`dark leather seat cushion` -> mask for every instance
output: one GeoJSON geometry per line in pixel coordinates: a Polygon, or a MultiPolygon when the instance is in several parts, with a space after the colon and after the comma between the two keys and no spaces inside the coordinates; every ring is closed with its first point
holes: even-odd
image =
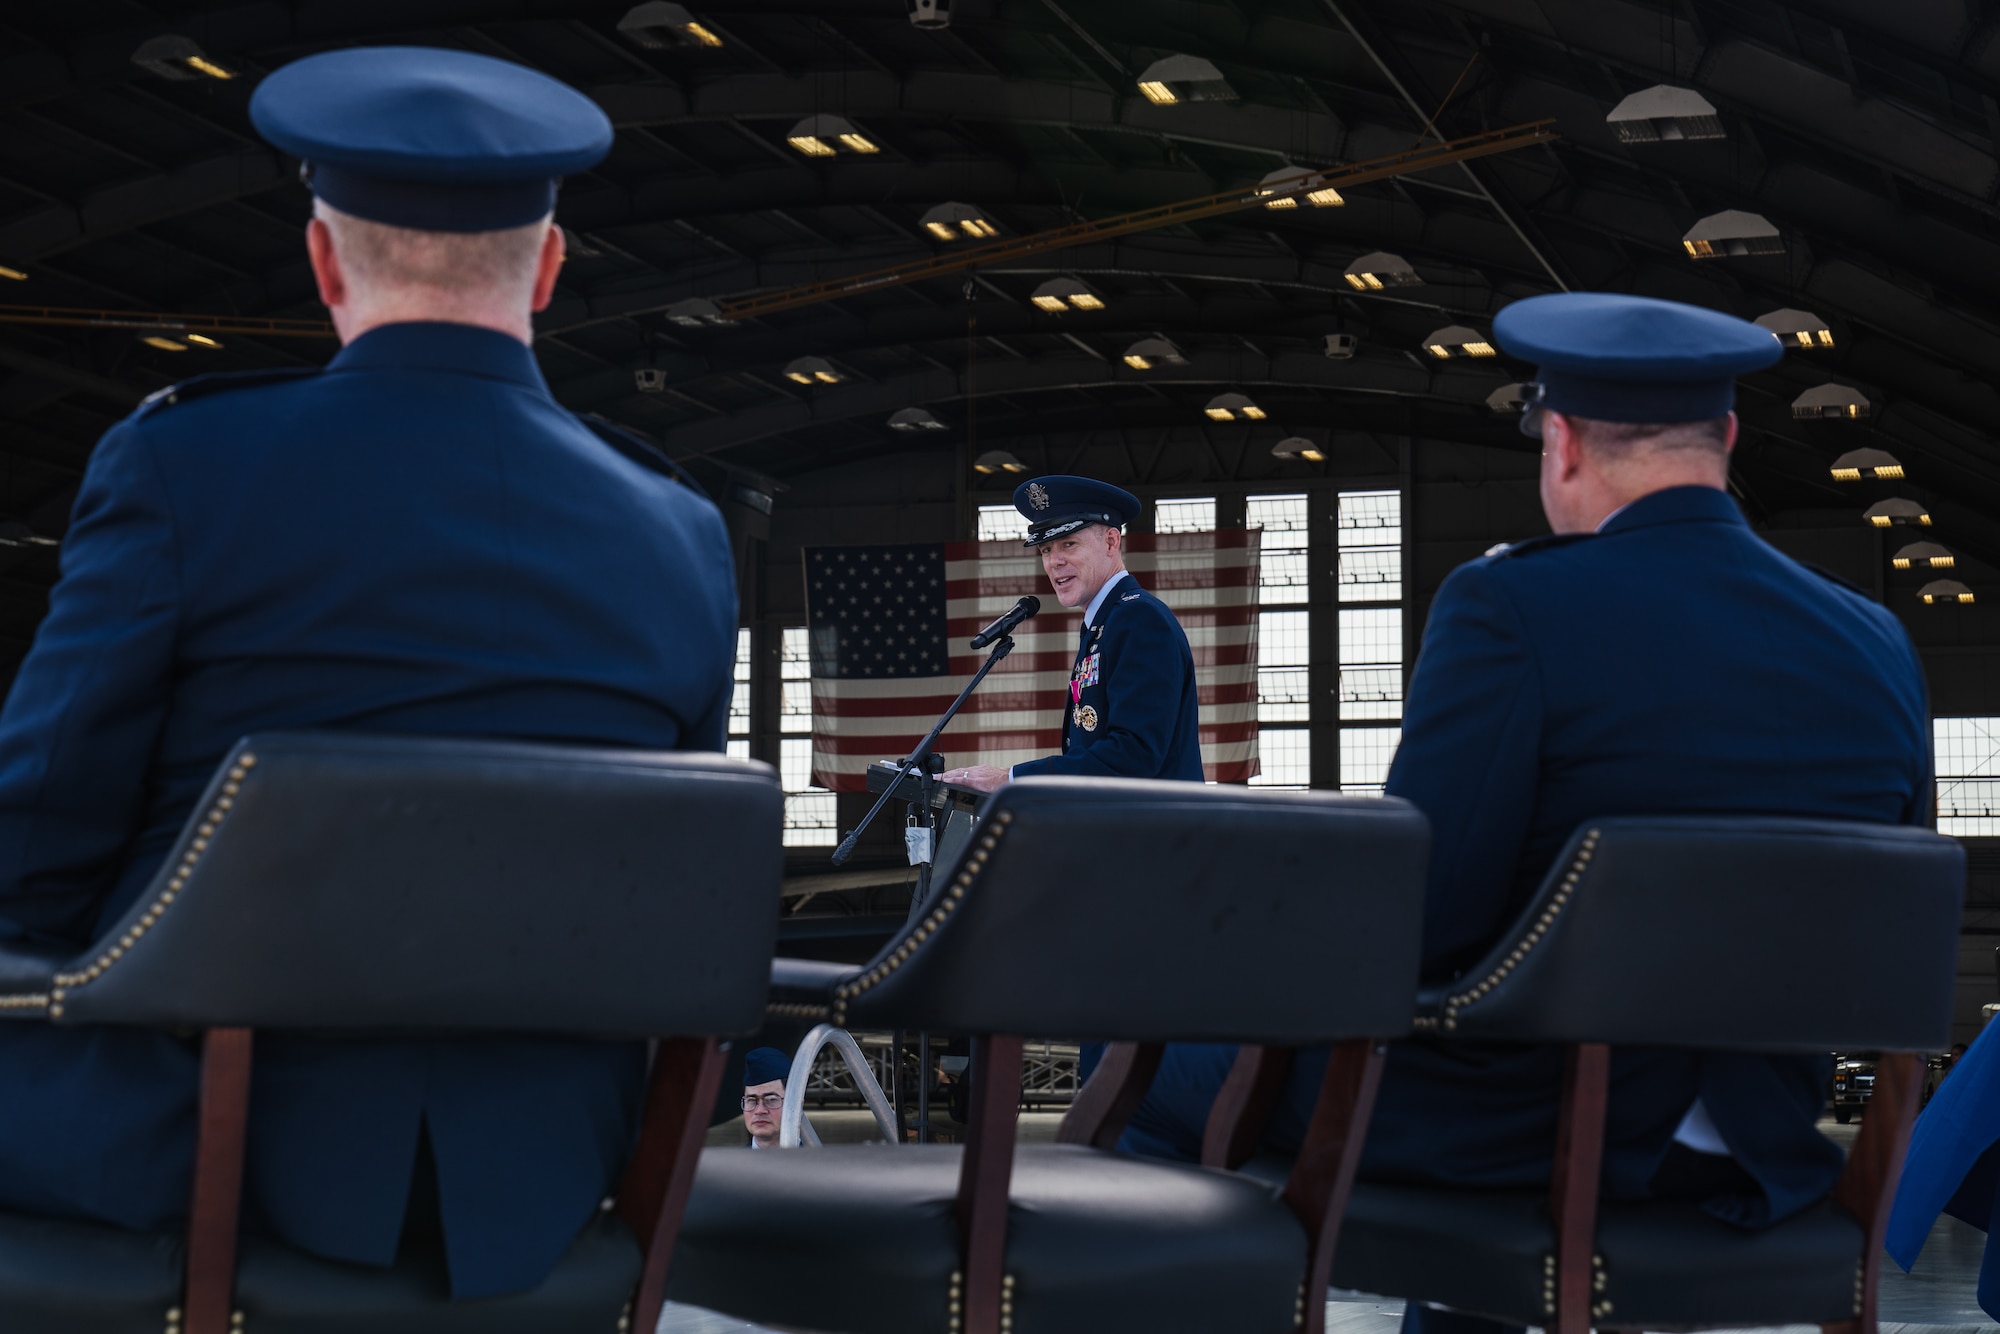
{"type": "MultiPolygon", "coordinates": [[[[1612,1304],[1602,1322],[1648,1330],[1838,1322],[1853,1318],[1864,1233],[1853,1217],[1826,1203],[1769,1229],[1745,1232],[1704,1214],[1694,1202],[1607,1203],[1602,1207],[1596,1251],[1604,1260],[1604,1286],[1594,1299],[1612,1304]]],[[[1425,1301],[1524,1325],[1544,1323],[1543,1267],[1555,1244],[1545,1192],[1483,1191],[1359,1183],[1353,1192],[1337,1246],[1332,1278],[1336,1286],[1425,1301]]]]}
{"type": "MultiPolygon", "coordinates": [[[[1017,1151],[1011,1191],[1006,1272],[1013,1277],[1012,1334],[1104,1334],[1108,1330],[1146,1330],[1148,1334],[1285,1333],[1291,1330],[1306,1263],[1305,1232],[1271,1187],[1244,1176],[1117,1156],[1075,1146],[1037,1145],[1017,1151]]],[[[959,1264],[954,1208],[961,1154],[956,1146],[851,1146],[769,1152],[731,1149],[705,1150],[670,1275],[668,1297],[762,1323],[864,1334],[938,1334],[948,1326],[950,1277],[959,1264]]]]}
{"type": "MultiPolygon", "coordinates": [[[[434,1249],[411,1248],[388,1270],[322,1261],[258,1236],[242,1239],[235,1305],[258,1334],[479,1334],[559,1334],[595,1330],[613,1334],[639,1279],[640,1253],[628,1230],[608,1215],[595,1220],[575,1242],[546,1282],[530,1293],[459,1303],[449,1302],[443,1263],[434,1249]]],[[[167,1310],[181,1305],[183,1247],[179,1236],[130,1233],[116,1228],[0,1215],[0,1329],[9,1334],[161,1334],[167,1310]]]]}

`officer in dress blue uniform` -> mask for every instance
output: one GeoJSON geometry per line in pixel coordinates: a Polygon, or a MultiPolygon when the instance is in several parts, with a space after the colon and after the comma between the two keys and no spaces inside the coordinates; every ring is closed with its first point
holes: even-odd
{"type": "MultiPolygon", "coordinates": [[[[1037,551],[1060,604],[1086,609],[1067,693],[1061,753],[1013,765],[1010,776],[1069,775],[1203,780],[1198,733],[1198,697],[1192,654],[1185,633],[1169,607],[1141,587],[1125,568],[1122,528],[1142,512],[1138,498],[1120,488],[1087,478],[1053,475],[1026,481],[1015,490],[1013,502],[1030,524],[1023,546],[1037,551]]],[[[988,791],[1006,781],[1010,773],[991,766],[974,766],[945,773],[944,780],[988,791]]]]}
{"type": "Polygon", "coordinates": [[[2000,1230],[2000,1023],[1989,1022],[1970,1048],[1960,1055],[1916,1121],[1884,1241],[1889,1254],[1907,1271],[1914,1265],[1941,1211],[1989,1234],[1975,1291],[1978,1304],[1988,1315],[2000,1320],[2000,1248],[1994,1237],[2000,1230]]]}
{"type": "MultiPolygon", "coordinates": [[[[1498,549],[1454,571],[1438,591],[1409,690],[1401,742],[1386,791],[1414,802],[1433,825],[1423,960],[1426,981],[1448,981],[1478,959],[1528,901],[1565,840],[1585,821],[1621,815],[1737,812],[1917,824],[1928,812],[1928,715],[1921,666],[1896,617],[1854,590],[1783,555],[1753,534],[1725,489],[1736,374],[1776,363],[1782,350],[1767,332],[1733,317],[1669,302],[1602,294],[1563,294],[1516,302],[1494,321],[1501,347],[1540,366],[1525,429],[1542,439],[1541,494],[1554,534],[1498,549]]],[[[1814,1129],[1830,1080],[1829,1058],[1624,1048],[1614,1051],[1603,1192],[1614,1198],[1684,1194],[1738,1227],[1763,1227],[1800,1211],[1832,1188],[1843,1155],[1814,1129]]],[[[1562,1061],[1558,1048],[1503,1048],[1425,1038],[1392,1047],[1361,1168],[1370,1178],[1471,1186],[1539,1186],[1550,1174],[1562,1061]]],[[[1228,1047],[1175,1047],[1126,1139],[1130,1149],[1196,1159],[1204,1117],[1234,1053],[1228,1047]]],[[[1302,1058],[1272,1136],[1281,1147],[1296,1147],[1325,1066],[1302,1058]]],[[[1491,1322],[1413,1307],[1404,1329],[1491,1328],[1491,1322]]],[[[1727,930],[1727,923],[1687,923],[1689,930],[1727,930]]]]}
{"type": "MultiPolygon", "coordinates": [[[[718,511],[637,441],[585,423],[554,401],[528,344],[561,263],[561,231],[550,222],[559,177],[597,163],[613,139],[608,119],[581,94],[524,67],[456,51],[391,48],[318,54],[271,74],[252,99],[252,119],[275,145],[302,158],[317,199],[307,249],[344,346],[325,369],[204,376],[155,395],[100,440],[80,490],[49,611],[0,714],[0,934],[81,950],[145,887],[219,759],[247,732],[298,727],[722,750],[737,618],[730,551],[718,511]]],[[[461,1299],[535,1287],[597,1209],[631,1148],[643,1067],[641,1046],[530,1041],[347,1043],[271,1037],[258,1046],[246,1188],[251,1212],[285,1241],[332,1259],[381,1266],[394,1259],[418,1162],[433,1161],[451,1289],[461,1299]]],[[[157,1230],[186,1212],[191,1165],[197,1054],[168,1034],[0,1025],[0,1209],[157,1230]]]]}

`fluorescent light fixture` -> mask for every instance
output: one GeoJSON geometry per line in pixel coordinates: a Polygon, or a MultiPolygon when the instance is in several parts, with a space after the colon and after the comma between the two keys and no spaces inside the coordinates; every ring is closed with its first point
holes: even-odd
{"type": "Polygon", "coordinates": [[[831,384],[838,383],[846,377],[841,375],[823,358],[809,356],[796,359],[788,364],[783,372],[786,378],[802,385],[831,384]]]}
{"type": "Polygon", "coordinates": [[[1386,252],[1374,252],[1362,256],[1348,266],[1343,276],[1352,289],[1359,291],[1378,291],[1388,287],[1421,285],[1423,280],[1409,263],[1400,256],[1386,252]]]}
{"type": "Polygon", "coordinates": [[[1741,210],[1726,210],[1701,219],[1684,235],[1683,244],[1687,254],[1698,260],[1718,258],[1781,254],[1785,246],[1777,228],[1761,215],[1741,210]]]}
{"type": "Polygon", "coordinates": [[[221,350],[223,345],[220,341],[211,336],[199,333],[186,333],[182,335],[189,344],[209,350],[221,350]]]}
{"type": "Polygon", "coordinates": [[[1073,278],[1061,277],[1046,281],[1036,288],[1030,297],[1031,303],[1040,309],[1053,313],[1062,313],[1068,309],[1094,311],[1104,309],[1106,303],[1086,285],[1073,278]]]}
{"type": "Polygon", "coordinates": [[[1753,322],[1775,334],[1787,348],[1819,350],[1832,348],[1836,345],[1833,335],[1822,319],[1813,313],[1789,308],[1781,308],[1760,316],[1753,322]]]}
{"type": "Polygon", "coordinates": [[[1920,592],[1921,599],[1928,605],[1968,604],[1975,602],[1975,595],[1966,585],[1955,580],[1938,580],[1924,585],[1920,592]]]}
{"type": "Polygon", "coordinates": [[[1855,420],[1869,417],[1872,405],[1869,400],[1853,387],[1833,383],[1829,383],[1807,390],[1792,402],[1792,414],[1795,419],[1832,419],[1855,420]]]}
{"type": "Polygon", "coordinates": [[[920,407],[909,407],[896,411],[888,420],[888,425],[893,429],[901,431],[930,431],[947,429],[946,425],[925,409],[920,407]]]}
{"type": "Polygon", "coordinates": [[[163,34],[149,39],[138,47],[130,58],[132,62],[162,77],[177,81],[195,80],[204,77],[219,80],[230,80],[236,78],[236,71],[208,57],[192,39],[178,34],[163,34]]]}
{"type": "Polygon", "coordinates": [[[1903,498],[1893,498],[1879,502],[1864,512],[1864,520],[1874,528],[1887,528],[1901,526],[1931,526],[1932,518],[1919,502],[1903,498]]]}
{"type": "Polygon", "coordinates": [[[997,227],[983,211],[973,206],[956,202],[947,202],[934,207],[921,216],[920,225],[925,232],[938,241],[949,242],[965,239],[985,239],[997,235],[997,227]]]}
{"type": "Polygon", "coordinates": [[[1631,94],[1624,99],[1605,117],[1622,141],[1628,143],[1716,139],[1727,137],[1714,106],[1695,90],[1662,84],[1631,94]]]}
{"type": "Polygon", "coordinates": [[[1163,364],[1182,365],[1186,363],[1186,358],[1174,344],[1163,338],[1154,337],[1137,341],[1127,348],[1122,359],[1125,365],[1136,370],[1149,370],[1163,364]]]}
{"type": "Polygon", "coordinates": [[[1895,457],[1880,449],[1865,448],[1846,452],[1831,465],[1831,475],[1835,481],[1857,481],[1867,478],[1882,480],[1902,479],[1905,475],[1904,468],[1895,457]]]}
{"type": "Polygon", "coordinates": [[[1185,101],[1236,100],[1237,94],[1214,64],[1203,58],[1184,54],[1175,54],[1154,62],[1141,73],[1137,82],[1140,93],[1155,104],[1168,105],[1185,101]]]}
{"type": "Polygon", "coordinates": [[[1956,559],[1948,549],[1939,544],[1931,542],[1916,542],[1899,549],[1892,558],[1894,568],[1905,570],[1916,568],[1941,569],[1954,568],[1956,559]]]}
{"type": "Polygon", "coordinates": [[[1266,419],[1267,413],[1246,395],[1231,392],[1215,396],[1206,405],[1204,412],[1209,419],[1216,421],[1231,421],[1239,418],[1253,421],[1266,419]]]}
{"type": "Polygon", "coordinates": [[[1486,405],[1491,412],[1502,416],[1519,416],[1529,403],[1529,392],[1526,384],[1517,382],[1499,386],[1487,396],[1486,405]]]}
{"type": "Polygon", "coordinates": [[[693,328],[727,323],[714,302],[705,298],[686,298],[666,307],[665,316],[669,321],[679,326],[693,328]]]}
{"type": "Polygon", "coordinates": [[[144,344],[159,350],[171,352],[183,352],[189,349],[187,344],[169,337],[158,335],[144,335],[139,339],[144,344]]]}
{"type": "Polygon", "coordinates": [[[675,47],[720,48],[725,44],[715,32],[694,18],[684,6],[664,0],[649,0],[630,9],[617,24],[618,32],[640,48],[657,50],[675,47]]]}
{"type": "Polygon", "coordinates": [[[1486,337],[1475,330],[1464,326],[1448,326],[1435,331],[1422,341],[1424,349],[1435,358],[1444,359],[1461,356],[1475,358],[1497,356],[1497,351],[1486,337]]]}
{"type": "Polygon", "coordinates": [[[1345,201],[1333,187],[1318,186],[1323,174],[1313,169],[1287,166],[1268,172],[1253,190],[1254,195],[1266,199],[1265,208],[1286,209],[1296,208],[1302,191],[1305,200],[1317,207],[1342,206],[1345,201]],[[1318,187],[1307,190],[1308,185],[1318,187]]]}
{"type": "Polygon", "coordinates": [[[0,265],[0,278],[16,281],[26,281],[29,275],[25,272],[11,267],[0,265]]]}
{"type": "Polygon", "coordinates": [[[1322,462],[1325,456],[1319,446],[1309,439],[1301,436],[1292,436],[1281,440],[1273,446],[1271,452],[1274,457],[1287,460],[1298,459],[1315,463],[1322,462]]]}
{"type": "Polygon", "coordinates": [[[1019,473],[1027,470],[1027,466],[1010,452],[996,450],[983,453],[974,461],[973,467],[976,472],[987,475],[1000,472],[1019,473]]]}
{"type": "Polygon", "coordinates": [[[880,152],[879,147],[842,116],[823,114],[805,118],[798,122],[787,135],[787,143],[802,154],[815,157],[836,156],[839,146],[865,156],[880,152]]]}

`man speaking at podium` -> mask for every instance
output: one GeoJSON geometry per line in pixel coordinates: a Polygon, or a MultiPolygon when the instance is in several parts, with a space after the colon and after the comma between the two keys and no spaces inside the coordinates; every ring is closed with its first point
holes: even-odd
{"type": "Polygon", "coordinates": [[[1053,475],[1026,481],[1014,492],[1014,505],[1030,523],[1024,546],[1036,550],[1060,604],[1085,611],[1066,695],[1061,754],[1015,764],[1010,771],[983,765],[947,771],[944,781],[988,792],[1014,776],[1063,775],[1203,780],[1198,737],[1198,699],[1192,654],[1184,631],[1168,606],[1140,586],[1125,568],[1123,527],[1139,515],[1142,502],[1124,489],[1087,478],[1053,475]]]}

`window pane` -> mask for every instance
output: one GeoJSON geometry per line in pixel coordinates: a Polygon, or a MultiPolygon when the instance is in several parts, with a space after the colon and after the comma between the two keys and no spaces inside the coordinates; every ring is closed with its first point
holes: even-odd
{"type": "Polygon", "coordinates": [[[1348,728],[1341,731],[1341,787],[1344,792],[1357,789],[1373,789],[1378,793],[1385,782],[1396,749],[1400,741],[1400,728],[1348,728]]]}
{"type": "Polygon", "coordinates": [[[1400,546],[1400,494],[1393,490],[1363,492],[1342,492],[1338,501],[1337,524],[1340,546],[1400,546]]]}
{"type": "Polygon", "coordinates": [[[1933,721],[1936,765],[1937,831],[1960,836],[2000,836],[2000,718],[1981,717],[1977,718],[1938,718],[1933,721]]]}
{"type": "Polygon", "coordinates": [[[1310,721],[1309,703],[1310,695],[1309,672],[1302,668],[1261,669],[1258,675],[1258,719],[1260,723],[1296,723],[1310,721]]]}
{"type": "Polygon", "coordinates": [[[1262,544],[1266,550],[1276,547],[1303,547],[1306,543],[1306,532],[1308,521],[1308,503],[1305,494],[1250,496],[1246,503],[1246,526],[1263,531],[1262,544]]]}
{"type": "Polygon", "coordinates": [[[801,791],[811,787],[811,759],[812,743],[809,737],[783,738],[780,743],[779,773],[783,790],[789,793],[801,791]]]}
{"type": "Polygon", "coordinates": [[[1252,786],[1271,787],[1304,787],[1310,782],[1310,733],[1304,729],[1289,728],[1281,729],[1264,728],[1259,730],[1259,756],[1260,772],[1250,780],[1252,786]]]}
{"type": "Polygon", "coordinates": [[[977,541],[1021,541],[1025,536],[1027,525],[1021,514],[1011,505],[983,505],[978,508],[977,523],[977,541]]]}
{"type": "Polygon", "coordinates": [[[750,729],[750,631],[746,628],[740,628],[738,634],[736,658],[734,668],[734,681],[728,721],[729,735],[747,735],[750,729]]]}
{"type": "Polygon", "coordinates": [[[1368,602],[1399,601],[1401,596],[1401,551],[1396,547],[1360,548],[1343,547],[1338,556],[1339,598],[1342,602],[1368,602]]]}
{"type": "Polygon", "coordinates": [[[1402,668],[1398,667],[1343,667],[1339,674],[1340,718],[1344,720],[1396,719],[1400,717],[1402,697],[1402,668]]]}
{"type": "Polygon", "coordinates": [[[782,632],[781,651],[781,677],[786,680],[802,680],[810,677],[810,659],[808,631],[805,626],[785,627],[782,632]]]}
{"type": "MultiPolygon", "coordinates": [[[[1342,609],[1339,613],[1339,660],[1341,665],[1375,665],[1400,664],[1402,659],[1401,611],[1397,609],[1378,609],[1356,610],[1342,609]]],[[[1285,614],[1267,612],[1267,616],[1285,614]]]]}
{"type": "Polygon", "coordinates": [[[807,680],[787,680],[782,683],[781,730],[785,732],[809,732],[811,728],[811,682],[807,680]]]}
{"type": "Polygon", "coordinates": [[[727,741],[725,753],[730,759],[747,760],[751,758],[750,751],[750,742],[746,739],[732,739],[727,741]]]}
{"type": "Polygon", "coordinates": [[[1308,600],[1309,564],[1308,553],[1304,550],[1274,550],[1267,548],[1260,555],[1259,601],[1264,604],[1280,604],[1303,603],[1308,600]]]}
{"type": "Polygon", "coordinates": [[[783,842],[788,847],[833,846],[838,842],[835,816],[836,800],[834,793],[814,790],[790,795],[785,798],[785,824],[783,842]]]}
{"type": "Polygon", "coordinates": [[[1259,614],[1258,658],[1260,667],[1305,666],[1310,662],[1309,632],[1309,611],[1266,611],[1259,614]]]}
{"type": "Polygon", "coordinates": [[[1216,524],[1216,500],[1212,497],[1162,500],[1157,502],[1155,508],[1155,532],[1162,534],[1214,531],[1216,524]]]}

